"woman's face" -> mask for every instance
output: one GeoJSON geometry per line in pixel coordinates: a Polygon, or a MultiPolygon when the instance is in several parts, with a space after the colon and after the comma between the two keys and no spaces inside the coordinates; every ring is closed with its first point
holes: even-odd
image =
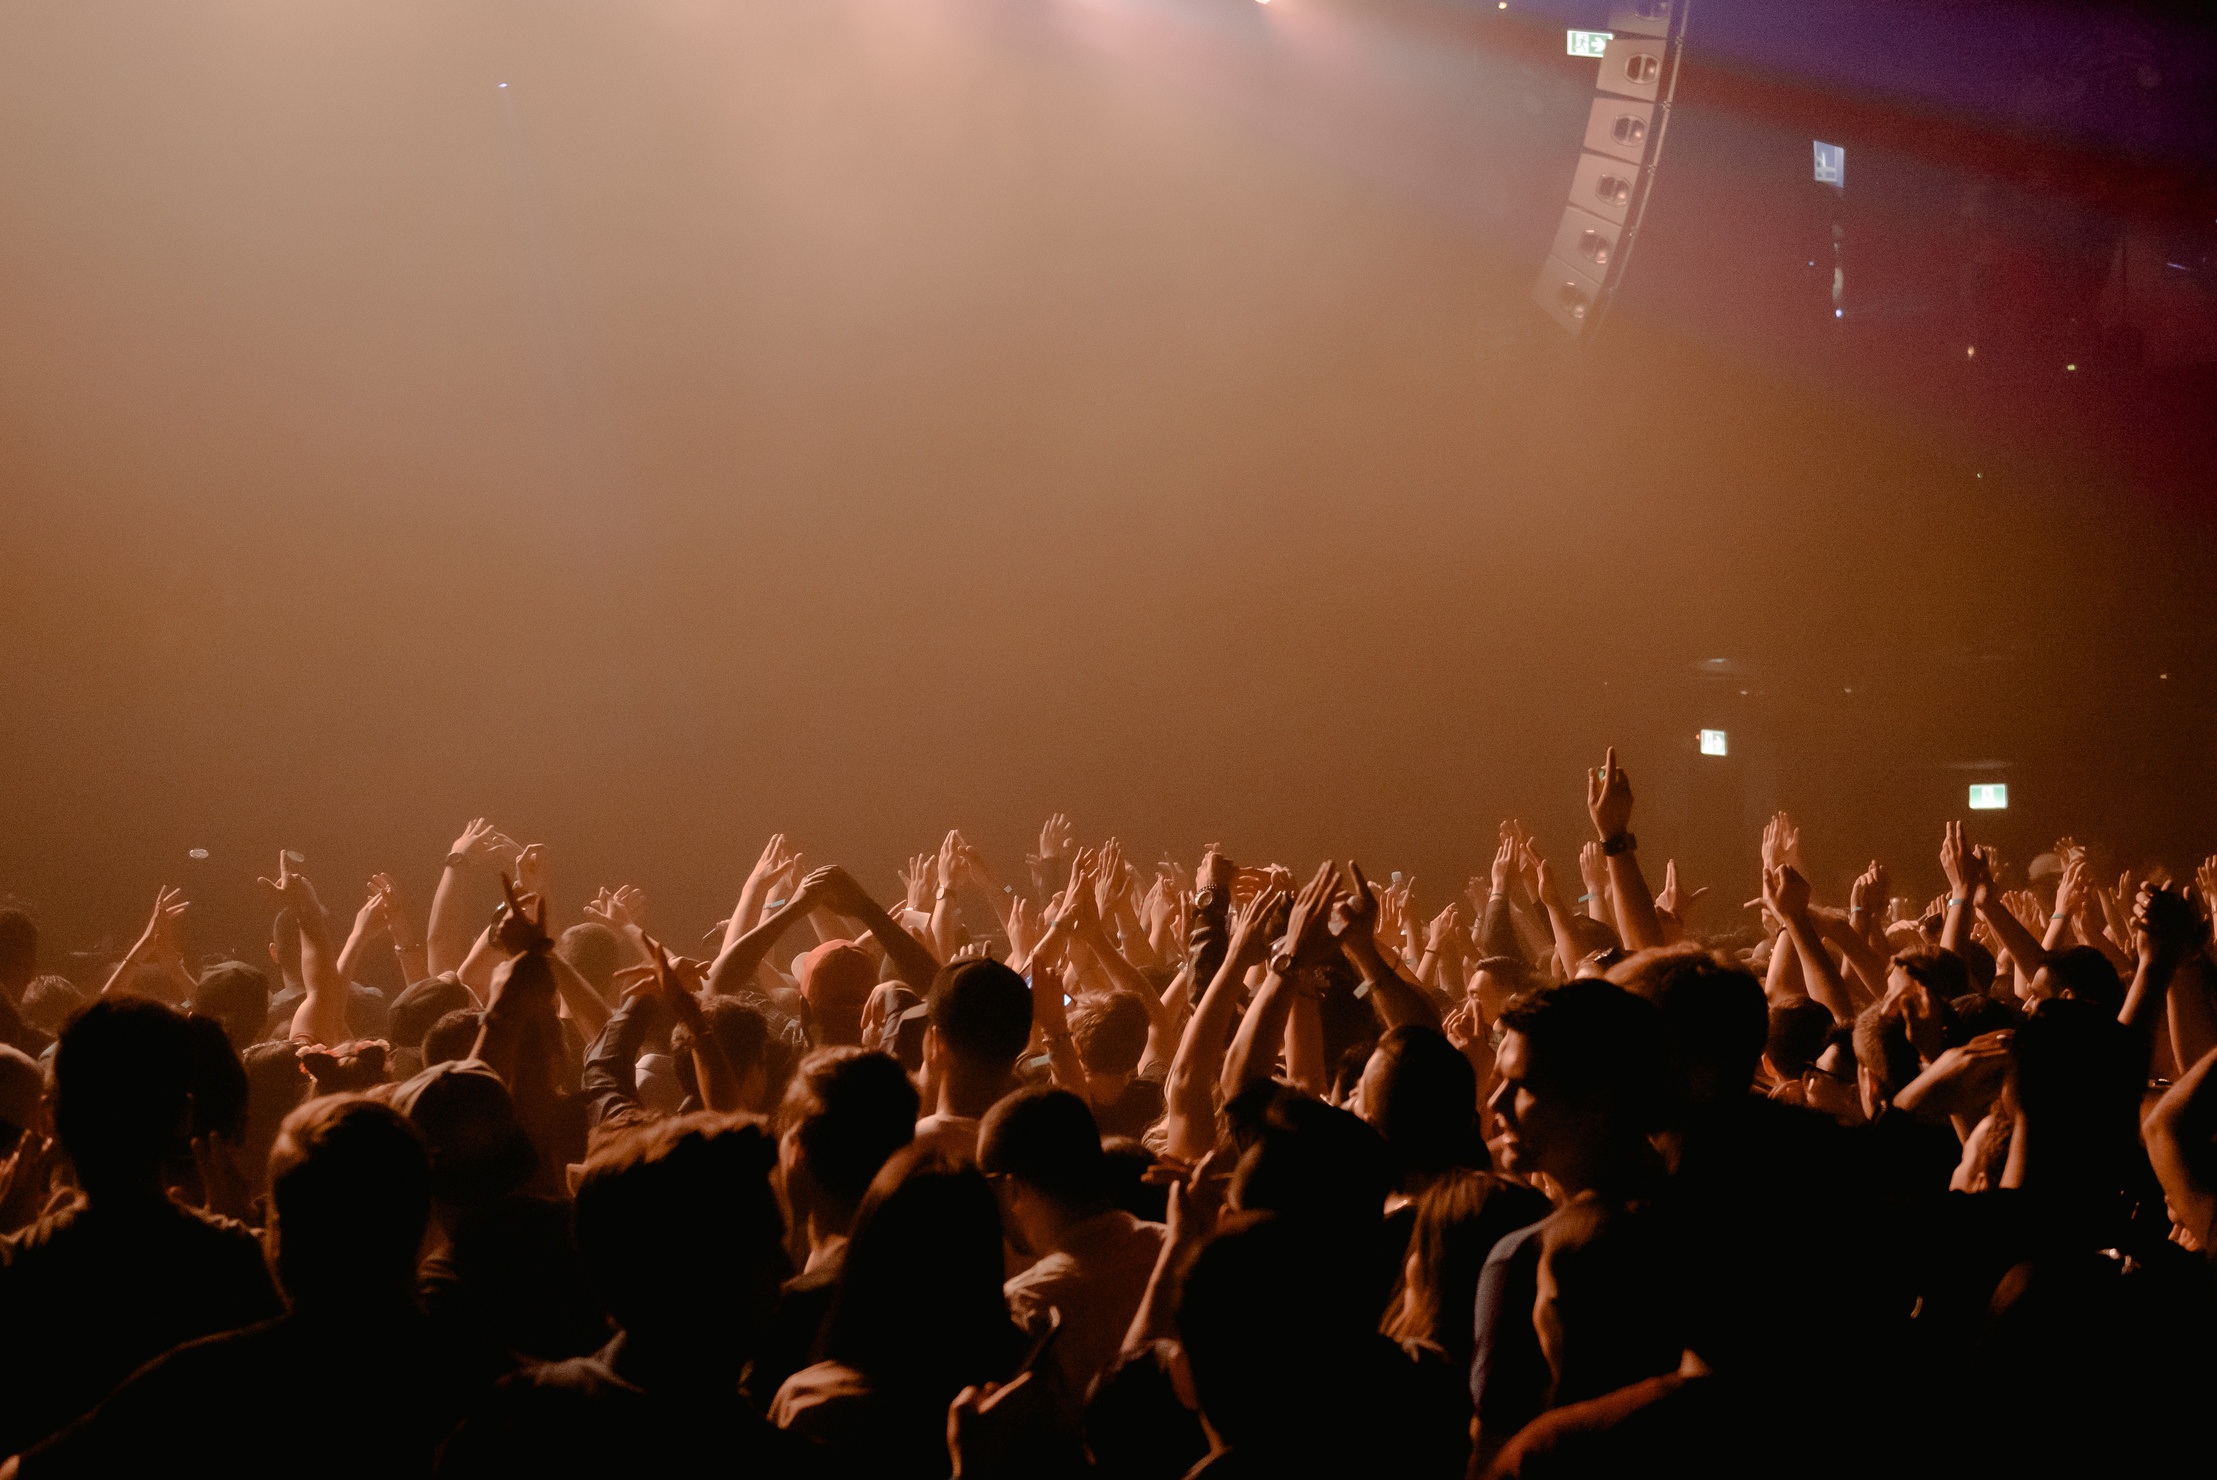
{"type": "Polygon", "coordinates": [[[1801,1083],[1804,1103],[1810,1108],[1830,1116],[1843,1125],[1858,1125],[1866,1120],[1854,1062],[1844,1047],[1836,1043],[1827,1046],[1823,1052],[1804,1072],[1801,1083]]]}

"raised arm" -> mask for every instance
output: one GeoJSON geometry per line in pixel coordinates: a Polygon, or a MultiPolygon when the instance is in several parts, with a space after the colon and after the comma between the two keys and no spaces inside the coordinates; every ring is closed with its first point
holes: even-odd
{"type": "Polygon", "coordinates": [[[1810,889],[1800,872],[1789,864],[1767,870],[1764,879],[1764,904],[1782,923],[1794,947],[1810,997],[1831,1012],[1837,1024],[1851,1024],[1856,1017],[1851,998],[1809,915],[1810,889]]]}
{"type": "Polygon", "coordinates": [[[1268,960],[1268,972],[1238,1030],[1223,1066],[1222,1091],[1227,1102],[1252,1083],[1271,1078],[1284,1037],[1299,974],[1316,968],[1336,945],[1328,929],[1337,890],[1335,868],[1326,860],[1296,898],[1282,943],[1268,960]]]}
{"type": "Polygon", "coordinates": [[[348,937],[338,954],[335,971],[341,981],[350,983],[354,980],[369,946],[379,938],[389,937],[390,930],[383,893],[373,887],[358,911],[348,937]]]}
{"type": "Polygon", "coordinates": [[[1244,975],[1250,966],[1259,964],[1289,902],[1283,892],[1266,890],[1251,898],[1234,918],[1223,959],[1187,1023],[1166,1082],[1168,1154],[1191,1162],[1213,1149],[1217,1139],[1214,1096],[1244,975]]]}
{"type": "Polygon", "coordinates": [[[389,874],[380,872],[371,876],[370,887],[383,897],[387,933],[400,964],[404,984],[412,985],[429,977],[425,935],[419,929],[396,880],[389,874]]]}
{"type": "Polygon", "coordinates": [[[1437,1004],[1403,978],[1378,948],[1374,931],[1380,907],[1376,891],[1352,858],[1345,865],[1347,888],[1337,902],[1335,923],[1338,946],[1362,979],[1365,994],[1384,1032],[1411,1023],[1439,1028],[1442,1019],[1437,1004]]]}
{"type": "Polygon", "coordinates": [[[2165,1093],[2142,1126],[2147,1151],[2175,1220],[2192,1235],[2207,1258],[2217,1259],[2217,1187],[2208,1175],[2209,1155],[2213,1139],[2217,1139],[2217,1048],[2211,1049],[2165,1093]]]}
{"type": "Polygon", "coordinates": [[[2118,1018],[2138,1043],[2138,1062],[2150,1065],[2149,1072],[2160,1076],[2163,1066],[2150,1064],[2156,1048],[2159,1022],[2165,1018],[2167,994],[2180,965],[2203,948],[2209,929],[2183,894],[2152,885],[2144,885],[2136,900],[2134,921],[2138,946],[2138,966],[2118,1018]]]}
{"type": "Polygon", "coordinates": [[[189,1000],[196,984],[183,962],[182,955],[175,943],[174,926],[187,907],[180,890],[164,886],[158,889],[156,902],[148,923],[139,939],[112,970],[100,989],[103,996],[118,986],[127,972],[135,965],[148,964],[159,967],[171,978],[180,1000],[189,1000]]]}
{"type": "Polygon", "coordinates": [[[920,994],[928,992],[941,964],[923,944],[901,926],[843,869],[835,866],[817,873],[828,874],[820,904],[861,924],[881,945],[900,979],[920,994]]]}
{"type": "Polygon", "coordinates": [[[474,818],[452,844],[431,902],[425,937],[427,976],[460,969],[476,935],[469,927],[467,904],[462,897],[465,890],[464,875],[470,869],[494,870],[510,867],[522,850],[484,818],[474,818]]]}
{"type": "MultiPolygon", "coordinates": [[[[779,939],[814,907],[831,885],[835,869],[829,866],[813,871],[780,906],[721,950],[708,975],[708,990],[713,994],[734,995],[742,990],[779,939]]],[[[647,952],[650,964],[655,960],[647,937],[634,924],[630,929],[647,952]]]]}
{"type": "Polygon", "coordinates": [[[719,957],[760,922],[763,901],[771,881],[789,868],[793,859],[783,832],[772,835],[744,883],[726,927],[719,957]]]}
{"type": "Polygon", "coordinates": [[[291,870],[289,853],[280,850],[278,878],[257,880],[293,912],[300,933],[303,998],[290,1026],[289,1037],[336,1047],[351,1038],[347,1023],[348,985],[337,973],[337,960],[323,907],[309,879],[291,870]]]}
{"type": "Polygon", "coordinates": [[[1634,803],[1629,781],[1610,746],[1603,767],[1588,777],[1588,811],[1606,859],[1613,894],[1619,934],[1627,951],[1662,946],[1664,938],[1651,893],[1637,861],[1637,841],[1629,826],[1634,803]]]}

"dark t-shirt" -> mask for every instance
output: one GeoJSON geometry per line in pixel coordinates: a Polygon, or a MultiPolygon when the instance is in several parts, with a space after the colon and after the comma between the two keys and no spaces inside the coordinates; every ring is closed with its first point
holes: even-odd
{"type": "Polygon", "coordinates": [[[0,1242],[0,1395],[0,1455],[22,1451],[82,1414],[142,1365],[178,1344],[270,1319],[282,1311],[256,1236],[241,1224],[190,1209],[164,1198],[119,1206],[75,1204],[0,1242]]]}
{"type": "Polygon", "coordinates": [[[529,1367],[502,1380],[453,1435],[437,1468],[439,1477],[528,1477],[532,1480],[609,1480],[621,1476],[673,1476],[712,1473],[744,1476],[751,1480],[783,1480],[826,1473],[820,1449],[774,1428],[729,1388],[712,1393],[693,1386],[679,1393],[641,1385],[626,1375],[622,1335],[593,1356],[529,1367]]]}
{"type": "Polygon", "coordinates": [[[1114,1101],[1107,1104],[1095,1103],[1091,1106],[1101,1135],[1138,1138],[1165,1113],[1166,1106],[1164,1086],[1160,1079],[1141,1077],[1130,1080],[1114,1101]]]}
{"type": "Polygon", "coordinates": [[[1543,1220],[1501,1238],[1489,1256],[1479,1278],[1474,1313],[1474,1342],[1470,1381],[1471,1399],[1483,1429],[1499,1437],[1515,1433],[1543,1411],[1553,1377],[1533,1325],[1532,1314],[1536,1298],[1543,1220]]]}
{"type": "Polygon", "coordinates": [[[423,1306],[442,1340],[477,1351],[488,1382],[525,1359],[547,1361],[588,1354],[606,1344],[610,1332],[575,1247],[568,1203],[515,1193],[456,1216],[446,1238],[420,1268],[419,1287],[423,1306]]]}
{"type": "Polygon", "coordinates": [[[822,1359],[821,1340],[843,1265],[845,1247],[843,1243],[834,1254],[783,1284],[770,1326],[741,1387],[757,1408],[766,1412],[780,1385],[795,1372],[822,1359]]]}
{"type": "Polygon", "coordinates": [[[356,1477],[393,1480],[426,1475],[467,1399],[430,1327],[410,1309],[378,1318],[335,1323],[294,1315],[182,1346],[145,1366],[83,1418],[22,1457],[21,1480],[200,1473],[240,1480],[356,1477]]]}

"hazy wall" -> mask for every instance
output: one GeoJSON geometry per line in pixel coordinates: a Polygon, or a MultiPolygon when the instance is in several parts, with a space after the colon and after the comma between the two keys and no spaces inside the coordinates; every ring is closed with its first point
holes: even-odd
{"type": "MultiPolygon", "coordinates": [[[[1551,63],[1560,23],[1483,33],[1484,12],[1415,6],[866,3],[46,4],[0,10],[0,614],[0,879],[66,943],[135,932],[156,882],[185,883],[201,903],[196,950],[253,938],[252,876],[280,843],[302,849],[335,910],[379,867],[427,896],[441,851],[472,814],[554,845],[564,888],[636,880],[679,937],[715,919],[771,828],[889,888],[892,860],[957,824],[1007,861],[1052,808],[1133,845],[1304,861],[1331,847],[1441,886],[1483,868],[1495,819],[1519,812],[1563,858],[1582,826],[1578,768],[1624,745],[1650,853],[1676,851],[1741,889],[1751,822],[1769,804],[1797,805],[1831,874],[1884,849],[1919,889],[1963,760],[2010,759],[2026,804],[1998,823],[2020,859],[2064,827],[2183,849],[2212,818],[2168,803],[2170,769],[2208,760],[2206,524],[2196,499],[2135,493],[2097,459],[1995,447],[1905,395],[1849,398],[1750,358],[1664,292],[1630,308],[1610,358],[1570,367],[1524,302],[1591,86],[1551,63]],[[1696,768],[1691,729],[1724,722],[1742,747],[1729,771],[1696,768]],[[1745,682],[1697,673],[1722,654],[1745,682]]],[[[1693,165],[1676,212],[1658,195],[1655,251],[1722,272],[1693,165]]]]}

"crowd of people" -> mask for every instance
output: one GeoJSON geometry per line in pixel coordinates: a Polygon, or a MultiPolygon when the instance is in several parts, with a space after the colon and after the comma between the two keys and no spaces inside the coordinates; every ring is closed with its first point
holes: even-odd
{"type": "Polygon", "coordinates": [[[1944,826],[1941,896],[1915,907],[1874,862],[1839,904],[1816,901],[1787,817],[1765,829],[1755,922],[1702,930],[1699,889],[1649,885],[1615,753],[1585,778],[1594,839],[1562,870],[1513,822],[1465,898],[1420,915],[1410,884],[1334,859],[1305,876],[1219,852],[1147,867],[1051,818],[1020,866],[999,871],[957,831],[907,864],[890,908],[838,866],[809,869],[775,836],[702,946],[675,947],[629,885],[566,901],[547,885],[547,853],[477,819],[455,839],[422,919],[392,875],[378,874],[344,933],[291,853],[262,881],[276,910],[266,960],[187,965],[177,892],[163,889],[138,942],[96,982],[39,974],[34,920],[0,916],[0,1480],[200,1468],[225,1475],[1205,1477],[2116,1473],[2211,1462],[2217,1194],[2217,867],[2097,882],[2097,851],[2065,838],[2011,883],[2003,860],[1944,826]]]}

